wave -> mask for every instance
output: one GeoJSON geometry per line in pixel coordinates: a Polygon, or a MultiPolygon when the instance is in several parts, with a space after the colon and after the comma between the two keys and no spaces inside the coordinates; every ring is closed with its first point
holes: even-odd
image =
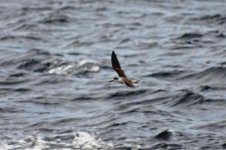
{"type": "Polygon", "coordinates": [[[38,49],[34,49],[34,50],[27,51],[29,52],[19,54],[15,56],[13,56],[9,59],[3,60],[0,63],[1,66],[9,66],[13,68],[15,68],[20,71],[19,73],[15,73],[10,76],[21,76],[25,74],[21,71],[23,71],[43,73],[54,74],[66,74],[85,75],[88,73],[92,73],[99,72],[100,68],[100,67],[95,61],[89,60],[82,60],[78,62],[70,62],[63,60],[60,58],[46,51],[38,49]]]}
{"type": "Polygon", "coordinates": [[[0,149],[5,150],[16,149],[20,150],[21,149],[25,150],[54,149],[66,149],[70,150],[74,149],[79,150],[113,150],[113,144],[111,143],[104,142],[102,139],[98,138],[94,135],[92,135],[86,132],[76,132],[73,137],[72,140],[68,141],[64,141],[62,138],[64,137],[59,137],[59,136],[55,139],[56,138],[50,139],[52,138],[42,138],[39,136],[31,136],[27,138],[12,142],[2,141],[0,143],[0,149]]]}
{"type": "Polygon", "coordinates": [[[192,82],[192,83],[194,82],[198,82],[196,81],[203,83],[212,83],[210,82],[217,83],[226,83],[223,81],[226,81],[226,67],[212,67],[207,69],[206,69],[197,73],[193,73],[188,75],[186,75],[182,77],[178,78],[178,80],[188,80],[192,82]]]}

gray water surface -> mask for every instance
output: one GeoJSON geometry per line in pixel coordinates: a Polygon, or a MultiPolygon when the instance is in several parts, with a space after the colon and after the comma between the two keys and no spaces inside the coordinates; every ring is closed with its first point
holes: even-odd
{"type": "Polygon", "coordinates": [[[226,148],[226,91],[226,0],[213,1],[207,0],[90,0],[11,0],[1,0],[0,9],[0,109],[0,149],[30,149],[86,149],[151,150],[157,149],[186,150],[202,149],[209,150],[226,148]],[[111,54],[114,49],[122,66],[128,77],[140,80],[139,87],[135,88],[130,88],[120,84],[107,82],[116,75],[111,66],[111,54]]]}

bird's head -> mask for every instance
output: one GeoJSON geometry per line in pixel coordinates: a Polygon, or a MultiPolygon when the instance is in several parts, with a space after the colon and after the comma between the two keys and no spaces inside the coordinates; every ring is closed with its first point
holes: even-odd
{"type": "Polygon", "coordinates": [[[116,81],[120,78],[117,77],[115,77],[113,78],[108,82],[116,81]]]}

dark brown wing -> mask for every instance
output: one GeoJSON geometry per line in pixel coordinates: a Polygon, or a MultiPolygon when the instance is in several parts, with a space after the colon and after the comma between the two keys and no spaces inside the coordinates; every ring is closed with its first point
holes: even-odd
{"type": "Polygon", "coordinates": [[[113,50],[111,57],[112,64],[112,68],[116,71],[120,78],[121,77],[125,77],[126,79],[126,76],[124,72],[121,68],[120,64],[114,51],[113,50]]]}
{"type": "Polygon", "coordinates": [[[132,82],[132,81],[126,78],[123,78],[124,83],[128,86],[131,87],[135,87],[135,86],[132,82]]]}

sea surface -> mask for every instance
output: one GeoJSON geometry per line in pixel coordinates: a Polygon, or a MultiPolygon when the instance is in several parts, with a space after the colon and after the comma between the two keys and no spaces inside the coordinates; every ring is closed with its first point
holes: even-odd
{"type": "Polygon", "coordinates": [[[207,150],[226,149],[226,0],[221,0],[0,0],[0,118],[0,150],[7,150],[159,150],[207,150]],[[114,49],[126,74],[130,78],[139,80],[139,86],[135,88],[130,88],[118,83],[107,83],[111,79],[117,75],[111,67],[111,54],[114,49]]]}

